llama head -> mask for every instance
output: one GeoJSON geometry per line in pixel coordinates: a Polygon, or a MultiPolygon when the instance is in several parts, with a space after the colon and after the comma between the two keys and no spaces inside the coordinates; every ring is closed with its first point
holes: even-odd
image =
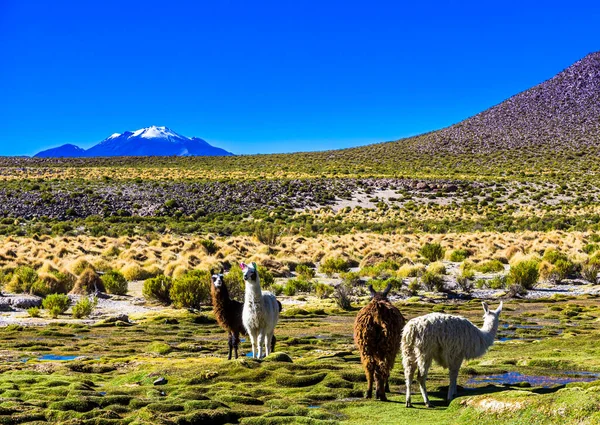
{"type": "Polygon", "coordinates": [[[382,292],[376,292],[371,284],[368,286],[371,296],[373,300],[387,300],[387,297],[392,286],[390,282],[387,286],[382,292]]]}
{"type": "Polygon", "coordinates": [[[482,302],[482,304],[484,311],[484,317],[483,315],[484,320],[497,320],[499,317],[503,307],[503,304],[501,300],[500,306],[495,310],[490,310],[488,305],[486,302],[482,302]]]}
{"type": "Polygon", "coordinates": [[[218,274],[213,274],[211,278],[212,282],[216,289],[222,286],[224,282],[224,275],[220,273],[218,274]]]}
{"type": "Polygon", "coordinates": [[[254,283],[258,283],[258,275],[257,266],[255,262],[254,262],[250,265],[248,265],[242,262],[240,265],[241,269],[242,269],[244,281],[254,283]]]}

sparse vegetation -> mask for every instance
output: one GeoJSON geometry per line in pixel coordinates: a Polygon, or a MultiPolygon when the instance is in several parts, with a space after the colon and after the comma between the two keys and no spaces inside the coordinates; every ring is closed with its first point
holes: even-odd
{"type": "Polygon", "coordinates": [[[62,294],[49,294],[43,301],[42,305],[45,310],[47,310],[51,317],[56,318],[60,315],[66,312],[69,307],[70,303],[69,299],[66,295],[62,294]]]}

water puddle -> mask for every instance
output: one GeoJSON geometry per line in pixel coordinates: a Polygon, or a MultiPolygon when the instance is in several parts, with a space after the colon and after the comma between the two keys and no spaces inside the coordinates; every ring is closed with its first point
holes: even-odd
{"type": "Polygon", "coordinates": [[[307,407],[311,409],[317,409],[322,407],[319,405],[308,405],[307,407]]]}
{"type": "Polygon", "coordinates": [[[44,361],[71,361],[76,360],[76,359],[81,356],[69,355],[58,355],[46,354],[48,355],[43,355],[37,358],[37,360],[44,361]]]}
{"type": "Polygon", "coordinates": [[[550,375],[546,376],[534,375],[524,375],[518,372],[510,372],[502,374],[488,375],[472,377],[467,381],[467,385],[482,384],[511,385],[526,383],[530,384],[531,386],[547,388],[557,385],[564,385],[573,382],[590,382],[600,379],[600,373],[588,372],[567,371],[562,373],[562,375],[550,375]]]}

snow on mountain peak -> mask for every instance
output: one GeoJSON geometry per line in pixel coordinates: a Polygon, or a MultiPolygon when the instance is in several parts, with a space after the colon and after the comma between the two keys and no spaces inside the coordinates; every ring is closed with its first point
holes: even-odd
{"type": "Polygon", "coordinates": [[[122,134],[118,133],[113,133],[112,135],[107,138],[108,139],[112,139],[120,136],[122,134]]]}
{"type": "Polygon", "coordinates": [[[135,131],[130,137],[140,137],[149,139],[154,138],[167,138],[171,137],[178,138],[182,138],[186,139],[186,138],[174,132],[168,128],[164,126],[153,126],[141,129],[135,131]]]}

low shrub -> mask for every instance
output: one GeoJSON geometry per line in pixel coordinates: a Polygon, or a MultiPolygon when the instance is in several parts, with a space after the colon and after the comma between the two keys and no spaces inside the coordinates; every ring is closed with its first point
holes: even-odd
{"type": "Polygon", "coordinates": [[[348,262],[343,258],[329,257],[322,261],[319,268],[319,271],[331,277],[333,274],[338,273],[347,272],[350,267],[348,262]]]}
{"type": "Polygon", "coordinates": [[[40,317],[40,309],[37,307],[31,307],[27,309],[27,313],[28,313],[30,317],[35,317],[33,318],[40,317]]]}
{"type": "Polygon", "coordinates": [[[574,264],[569,260],[561,259],[556,260],[554,264],[554,268],[557,274],[559,282],[569,277],[573,273],[574,269],[574,264]]]}
{"type": "Polygon", "coordinates": [[[211,274],[207,271],[199,270],[194,270],[187,273],[181,277],[173,280],[169,291],[170,297],[175,307],[180,308],[191,308],[200,309],[203,304],[207,303],[210,299],[211,274]]]}
{"type": "Polygon", "coordinates": [[[90,316],[97,304],[97,298],[95,297],[90,298],[86,297],[82,297],[72,308],[72,317],[79,319],[90,316]]]}
{"type": "Polygon", "coordinates": [[[486,286],[491,289],[502,289],[506,287],[507,283],[507,277],[503,275],[501,276],[496,276],[493,278],[487,281],[486,286]]]}
{"type": "Polygon", "coordinates": [[[308,281],[299,280],[295,279],[289,279],[286,283],[284,287],[283,292],[285,295],[292,296],[299,292],[307,293],[311,291],[312,287],[312,283],[308,281]]]}
{"type": "Polygon", "coordinates": [[[7,284],[5,288],[8,292],[15,293],[27,293],[31,292],[39,277],[37,272],[33,268],[25,266],[20,266],[15,269],[10,280],[7,284]]]}
{"type": "Polygon", "coordinates": [[[418,294],[418,292],[422,289],[420,280],[416,278],[415,278],[408,283],[407,288],[409,295],[414,296],[418,294]]]}
{"type": "Polygon", "coordinates": [[[69,307],[70,301],[67,295],[61,294],[50,294],[43,300],[42,305],[44,309],[48,311],[53,318],[57,318],[59,315],[64,313],[69,307]]]}
{"type": "Polygon", "coordinates": [[[334,288],[330,285],[325,284],[321,283],[317,283],[313,285],[313,286],[316,296],[322,299],[327,298],[328,298],[333,294],[334,290],[334,288]]]}
{"type": "Polygon", "coordinates": [[[444,257],[444,250],[439,243],[425,243],[418,253],[425,258],[431,262],[434,262],[440,260],[444,257]]]}
{"type": "Polygon", "coordinates": [[[590,244],[586,244],[583,248],[583,250],[586,254],[590,255],[599,250],[600,249],[600,245],[599,245],[596,243],[588,243],[590,244]]]}
{"type": "Polygon", "coordinates": [[[260,283],[262,288],[269,288],[274,284],[275,280],[273,275],[268,269],[264,267],[259,265],[257,269],[258,275],[259,275],[260,283]]]}
{"type": "Polygon", "coordinates": [[[496,273],[504,271],[504,266],[501,261],[495,259],[487,261],[483,262],[474,266],[475,270],[481,273],[496,273]]]}
{"type": "Polygon", "coordinates": [[[172,284],[172,279],[167,276],[161,275],[156,277],[145,280],[143,288],[143,295],[146,299],[156,301],[165,304],[171,304],[170,292],[172,284]]]}
{"type": "Polygon", "coordinates": [[[70,264],[70,270],[74,275],[78,276],[82,273],[87,269],[92,267],[92,266],[86,259],[82,258],[77,258],[74,262],[70,264]]]}
{"type": "Polygon", "coordinates": [[[422,284],[427,291],[442,292],[444,288],[444,280],[442,276],[428,271],[422,275],[420,279],[422,284]]]}
{"type": "Polygon", "coordinates": [[[556,264],[556,262],[560,260],[567,261],[569,260],[567,256],[553,248],[547,248],[544,253],[542,260],[543,260],[547,261],[552,264],[556,264]]]}
{"type": "Polygon", "coordinates": [[[205,248],[208,255],[213,255],[218,252],[219,248],[217,244],[213,241],[212,240],[204,239],[199,242],[200,244],[201,245],[205,248]]]}
{"type": "Polygon", "coordinates": [[[425,266],[421,264],[412,265],[406,264],[399,268],[397,272],[397,276],[401,278],[418,277],[422,275],[425,271],[425,266]]]}
{"type": "Polygon", "coordinates": [[[340,284],[335,287],[333,293],[333,297],[337,305],[343,310],[347,311],[351,310],[351,298],[350,300],[351,292],[351,288],[344,284],[340,284]]]}
{"type": "Polygon", "coordinates": [[[243,273],[240,267],[234,266],[224,277],[224,282],[228,289],[231,298],[239,300],[243,300],[244,296],[245,286],[243,278],[243,273]]]}
{"type": "Polygon", "coordinates": [[[538,281],[539,275],[538,262],[534,260],[523,260],[511,266],[507,278],[507,283],[510,285],[519,285],[528,290],[534,288],[538,281]]]}
{"type": "Polygon", "coordinates": [[[391,289],[395,291],[400,290],[403,285],[403,281],[399,279],[395,278],[387,278],[389,279],[382,280],[374,279],[369,282],[377,292],[383,291],[386,288],[388,284],[391,284],[391,289]]]}
{"type": "Polygon", "coordinates": [[[458,249],[453,251],[452,251],[450,255],[449,260],[453,262],[461,262],[463,261],[470,256],[470,252],[468,250],[464,249],[458,249]]]}
{"type": "Polygon", "coordinates": [[[125,295],[128,290],[128,284],[127,280],[124,275],[120,272],[115,270],[111,270],[102,275],[101,279],[108,293],[116,295],[125,295]]]}
{"type": "Polygon", "coordinates": [[[427,271],[435,274],[444,275],[446,274],[446,269],[445,265],[441,262],[438,262],[440,261],[429,264],[427,268],[427,271]]]}
{"type": "Polygon", "coordinates": [[[314,278],[316,273],[314,269],[307,266],[308,265],[301,264],[296,267],[295,271],[297,276],[301,279],[306,280],[310,280],[314,278]]]}
{"type": "Polygon", "coordinates": [[[354,287],[360,285],[362,282],[361,277],[359,272],[347,272],[343,273],[340,273],[340,277],[342,280],[344,284],[354,287]]]}
{"type": "Polygon", "coordinates": [[[600,265],[596,264],[585,264],[582,268],[581,273],[582,277],[587,281],[593,284],[597,284],[598,275],[600,272],[600,265]]]}

